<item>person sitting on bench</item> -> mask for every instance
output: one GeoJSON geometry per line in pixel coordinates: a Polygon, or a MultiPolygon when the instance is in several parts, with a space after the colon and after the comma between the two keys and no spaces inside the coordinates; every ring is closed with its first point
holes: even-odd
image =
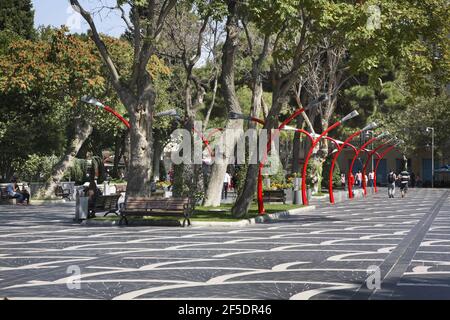
{"type": "Polygon", "coordinates": [[[17,185],[17,179],[13,178],[10,184],[8,184],[7,188],[7,192],[10,197],[14,199],[17,199],[17,201],[19,204],[23,204],[24,198],[24,196],[19,191],[17,185]]]}
{"type": "MultiPolygon", "coordinates": [[[[29,205],[30,203],[30,194],[26,188],[24,184],[21,191],[19,191],[22,195],[24,199],[23,203],[29,205]]],[[[20,190],[20,189],[16,182],[15,185],[16,190],[20,190]]]]}

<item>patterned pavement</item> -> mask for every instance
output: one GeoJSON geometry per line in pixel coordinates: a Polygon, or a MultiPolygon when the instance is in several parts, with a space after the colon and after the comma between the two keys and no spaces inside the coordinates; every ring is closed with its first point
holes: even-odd
{"type": "Polygon", "coordinates": [[[0,296],[14,299],[295,299],[450,299],[450,203],[449,192],[445,190],[412,189],[406,199],[388,199],[384,192],[367,199],[320,207],[314,211],[288,218],[276,223],[256,225],[243,228],[113,227],[83,226],[73,223],[74,207],[70,205],[23,207],[0,206],[0,296]],[[377,289],[377,280],[373,280],[371,289],[367,288],[366,280],[374,275],[369,269],[379,267],[381,289],[377,289]]]}

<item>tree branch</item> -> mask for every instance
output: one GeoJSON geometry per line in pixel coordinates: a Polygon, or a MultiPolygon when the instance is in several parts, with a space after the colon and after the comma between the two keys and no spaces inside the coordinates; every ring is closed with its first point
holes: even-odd
{"type": "Polygon", "coordinates": [[[91,29],[92,33],[92,37],[109,71],[111,78],[113,84],[119,94],[123,94],[124,89],[120,82],[120,75],[108,51],[106,46],[102,40],[98,32],[95,24],[89,12],[86,11],[80,4],[78,0],[70,0],[71,5],[77,7],[80,13],[89,25],[91,29]]]}

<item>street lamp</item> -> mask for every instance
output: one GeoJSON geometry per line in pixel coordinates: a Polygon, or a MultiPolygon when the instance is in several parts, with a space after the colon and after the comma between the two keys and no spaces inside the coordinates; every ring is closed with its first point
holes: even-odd
{"type": "Polygon", "coordinates": [[[154,117],[162,117],[167,116],[172,117],[179,118],[179,116],[176,109],[172,109],[164,111],[155,114],[154,117]]]}
{"type": "MultiPolygon", "coordinates": [[[[354,164],[360,153],[368,146],[372,143],[377,140],[379,140],[389,135],[389,134],[390,133],[386,132],[381,134],[380,135],[369,140],[360,147],[353,158],[348,172],[348,176],[349,178],[352,173],[354,164]]],[[[353,190],[353,185],[350,183],[348,183],[349,199],[353,199],[353,193],[352,188],[353,190]]],[[[362,179],[363,185],[363,189],[365,189],[365,177],[363,174],[362,179]]]]}
{"type": "Polygon", "coordinates": [[[322,138],[323,137],[325,136],[331,131],[345,122],[358,116],[360,114],[355,110],[354,110],[339,121],[335,123],[331,126],[326,129],[319,137],[314,140],[305,159],[304,166],[303,164],[302,179],[302,200],[304,205],[308,205],[307,193],[306,188],[306,181],[307,167],[310,159],[315,148],[322,138]]]}
{"type": "Polygon", "coordinates": [[[87,104],[94,106],[98,108],[101,108],[117,117],[129,130],[131,127],[128,121],[121,115],[113,109],[110,107],[105,105],[96,99],[92,97],[87,96],[83,96],[82,98],[81,96],[81,101],[87,104]]]}
{"type": "Polygon", "coordinates": [[[378,157],[375,167],[374,173],[375,179],[374,183],[376,184],[376,180],[377,172],[379,165],[382,159],[390,152],[399,145],[404,143],[404,141],[403,140],[399,140],[396,138],[394,138],[395,144],[394,144],[389,147],[380,155],[378,157]]]}
{"type": "MultiPolygon", "coordinates": [[[[374,164],[375,159],[374,159],[373,155],[375,155],[379,156],[378,151],[385,147],[395,140],[396,139],[392,138],[381,144],[376,148],[371,151],[370,152],[363,168],[363,175],[364,177],[366,173],[369,160],[371,160],[372,166],[371,171],[372,171],[374,175],[373,180],[373,189],[376,194],[377,192],[376,179],[375,172],[374,167],[375,169],[375,162],[374,164]]],[[[365,189],[365,195],[367,194],[365,189]]]]}
{"type": "Polygon", "coordinates": [[[330,167],[329,178],[329,195],[330,203],[333,204],[335,203],[333,191],[333,174],[335,165],[338,159],[340,154],[341,154],[345,147],[349,146],[350,147],[354,150],[355,154],[357,153],[357,149],[352,145],[350,143],[356,136],[360,135],[363,131],[373,130],[379,126],[374,122],[367,124],[363,129],[357,131],[347,138],[341,146],[338,151],[334,156],[330,167]]]}
{"type": "MultiPolygon", "coordinates": [[[[259,214],[262,215],[265,213],[263,198],[263,190],[262,171],[269,152],[270,152],[273,139],[273,135],[270,135],[270,141],[268,142],[264,157],[260,163],[259,168],[257,186],[258,210],[259,214]]],[[[319,105],[323,102],[328,100],[329,98],[328,94],[323,94],[316,100],[312,102],[306,107],[302,107],[298,109],[279,126],[277,130],[282,130],[286,126],[302,113],[319,105]]],[[[233,112],[229,112],[229,120],[239,120],[239,119],[257,122],[262,125],[265,125],[265,121],[260,119],[255,118],[251,116],[239,113],[233,112]]]]}
{"type": "Polygon", "coordinates": [[[432,136],[432,174],[431,187],[434,188],[434,143],[435,129],[432,127],[428,127],[427,126],[426,131],[428,134],[431,130],[432,136]]]}

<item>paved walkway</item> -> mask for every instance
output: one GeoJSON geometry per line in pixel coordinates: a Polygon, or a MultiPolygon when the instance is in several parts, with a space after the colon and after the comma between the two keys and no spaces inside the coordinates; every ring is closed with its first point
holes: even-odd
{"type": "Polygon", "coordinates": [[[13,207],[0,205],[0,297],[50,299],[57,298],[80,299],[368,299],[426,299],[433,298],[450,299],[450,203],[449,192],[445,190],[416,189],[410,191],[407,199],[387,199],[386,194],[379,194],[365,201],[358,200],[320,208],[313,212],[292,217],[279,223],[258,225],[237,229],[134,227],[87,227],[72,223],[74,206],[13,207]],[[378,282],[375,274],[367,271],[372,265],[380,268],[381,289],[374,290],[378,282]],[[368,276],[373,287],[370,291],[365,284],[368,276]],[[78,270],[82,273],[77,279],[71,278],[78,270]]]}

